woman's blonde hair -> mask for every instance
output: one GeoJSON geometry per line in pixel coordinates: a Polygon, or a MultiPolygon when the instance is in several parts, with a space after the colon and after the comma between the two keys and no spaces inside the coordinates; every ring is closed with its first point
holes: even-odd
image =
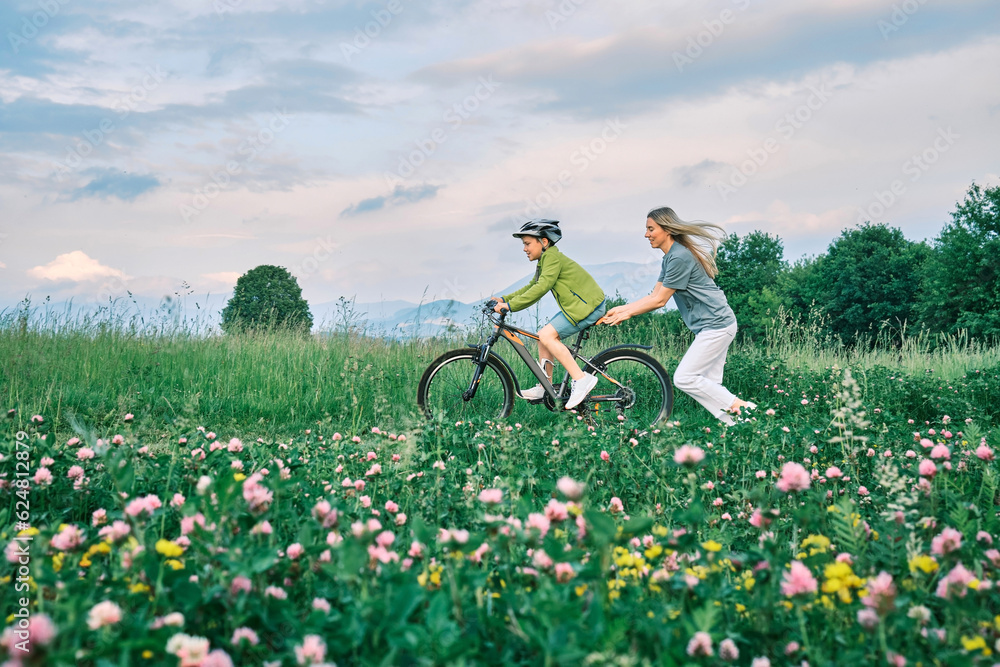
{"type": "Polygon", "coordinates": [[[670,207],[659,207],[651,210],[647,216],[665,231],[670,234],[674,241],[679,243],[690,251],[702,266],[709,277],[714,279],[719,274],[715,259],[719,243],[726,237],[726,232],[721,226],[703,221],[683,221],[670,207]]]}

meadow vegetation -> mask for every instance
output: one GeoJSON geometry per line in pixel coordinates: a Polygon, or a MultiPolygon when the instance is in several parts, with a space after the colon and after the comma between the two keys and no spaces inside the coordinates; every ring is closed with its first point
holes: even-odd
{"type": "MultiPolygon", "coordinates": [[[[726,385],[760,406],[750,419],[726,430],[689,399],[679,394],[670,421],[651,431],[624,420],[615,428],[594,430],[578,417],[521,404],[503,424],[423,420],[415,408],[416,382],[431,359],[468,339],[385,340],[351,330],[310,337],[279,332],[215,336],[144,328],[134,323],[47,327],[11,319],[0,330],[1,396],[8,414],[0,441],[0,533],[6,556],[0,567],[5,628],[0,649],[11,664],[82,665],[755,664],[993,664],[1000,637],[1000,607],[996,461],[1000,361],[996,347],[957,335],[928,334],[845,347],[806,324],[776,317],[767,341],[735,345],[727,367],[726,385]]],[[[625,341],[652,343],[654,355],[672,370],[689,341],[675,314],[639,317],[618,330],[596,330],[587,350],[625,341]]]]}

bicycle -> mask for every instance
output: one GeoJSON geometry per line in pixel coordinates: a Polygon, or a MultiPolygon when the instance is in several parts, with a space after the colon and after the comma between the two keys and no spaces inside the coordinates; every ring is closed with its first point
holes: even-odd
{"type": "MultiPolygon", "coordinates": [[[[428,420],[440,413],[452,421],[502,419],[512,414],[515,396],[521,396],[518,381],[509,363],[491,348],[502,338],[509,343],[545,390],[544,398],[527,402],[534,404],[542,403],[551,411],[561,410],[571,391],[570,377],[567,371],[558,387],[552,384],[528,350],[521,337],[538,341],[538,335],[505,323],[509,310],[505,310],[497,317],[493,310],[497,302],[489,301],[482,308],[483,318],[494,326],[486,341],[445,352],[431,363],[421,377],[417,392],[418,405],[428,420]]],[[[673,390],[668,373],[658,361],[644,352],[653,346],[627,343],[606,348],[589,358],[580,354],[580,349],[589,336],[589,328],[579,333],[570,351],[575,359],[581,362],[585,371],[595,374],[600,381],[576,410],[592,424],[618,422],[629,416],[642,427],[652,426],[666,419],[672,410],[673,390]]]]}

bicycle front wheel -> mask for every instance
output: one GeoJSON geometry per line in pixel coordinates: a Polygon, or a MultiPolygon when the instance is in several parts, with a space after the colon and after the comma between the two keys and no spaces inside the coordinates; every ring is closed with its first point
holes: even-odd
{"type": "Polygon", "coordinates": [[[449,421],[473,421],[480,422],[490,419],[500,419],[509,416],[513,409],[514,393],[513,381],[505,365],[491,353],[475,390],[475,395],[470,399],[466,398],[476,370],[479,351],[471,348],[448,351],[433,361],[424,373],[418,386],[417,399],[420,408],[426,418],[431,419],[440,414],[449,421]]]}
{"type": "Polygon", "coordinates": [[[598,384],[590,394],[587,401],[596,423],[612,424],[620,422],[619,416],[625,417],[624,421],[638,427],[649,427],[667,419],[672,409],[673,391],[668,373],[656,359],[640,351],[628,348],[601,352],[590,361],[597,369],[598,384]]]}

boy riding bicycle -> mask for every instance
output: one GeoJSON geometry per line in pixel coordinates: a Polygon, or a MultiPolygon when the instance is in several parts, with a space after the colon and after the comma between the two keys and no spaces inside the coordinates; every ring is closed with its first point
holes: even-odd
{"type": "MultiPolygon", "coordinates": [[[[531,219],[513,236],[521,238],[525,253],[530,261],[538,261],[534,278],[526,286],[500,298],[494,308],[497,313],[507,310],[515,312],[530,307],[551,290],[560,310],[538,333],[540,365],[552,383],[553,358],[568,371],[573,381],[571,393],[564,407],[570,409],[576,407],[593,389],[597,383],[597,377],[582,370],[561,340],[594,324],[603,316],[606,310],[604,293],[594,279],[578,264],[560,252],[555,246],[562,236],[558,221],[545,219],[531,219]]],[[[530,400],[544,399],[545,393],[541,383],[521,392],[521,397],[530,400]]]]}

